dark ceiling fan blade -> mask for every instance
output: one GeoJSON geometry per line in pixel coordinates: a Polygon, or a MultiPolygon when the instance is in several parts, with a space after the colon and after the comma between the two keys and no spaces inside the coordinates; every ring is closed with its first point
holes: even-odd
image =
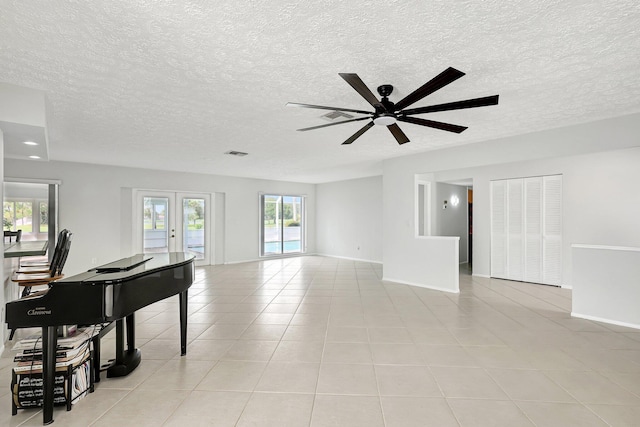
{"type": "Polygon", "coordinates": [[[363,98],[369,102],[372,106],[377,107],[381,106],[380,100],[376,97],[366,85],[360,78],[357,74],[353,73],[339,73],[340,76],[360,94],[363,98]]]}
{"type": "Polygon", "coordinates": [[[438,129],[456,133],[460,133],[467,129],[467,127],[451,124],[441,122],[422,119],[421,118],[400,116],[402,117],[398,117],[398,120],[401,121],[424,126],[430,127],[438,129]]]}
{"type": "Polygon", "coordinates": [[[307,131],[326,127],[331,126],[337,125],[345,123],[372,119],[369,117],[360,117],[362,118],[358,118],[347,120],[326,124],[311,127],[299,129],[296,130],[298,131],[307,131]]]}
{"type": "Polygon", "coordinates": [[[401,145],[410,141],[408,138],[396,123],[393,124],[388,126],[387,127],[393,135],[397,141],[399,145],[401,145]]]}
{"type": "Polygon", "coordinates": [[[344,145],[350,144],[352,143],[374,125],[373,121],[372,121],[368,123],[349,138],[341,144],[344,145]]]}
{"type": "Polygon", "coordinates": [[[317,109],[351,112],[361,114],[374,114],[373,112],[361,110],[350,109],[346,108],[334,107],[314,105],[308,104],[296,103],[288,102],[285,106],[294,107],[299,107],[317,109]]]}
{"type": "Polygon", "coordinates": [[[466,74],[452,67],[451,66],[437,76],[395,104],[395,111],[399,111],[447,85],[466,74]]]}
{"type": "Polygon", "coordinates": [[[405,110],[401,113],[405,115],[419,114],[426,113],[461,109],[481,107],[486,106],[497,105],[498,101],[499,95],[490,96],[466,100],[417,108],[405,110]]]}

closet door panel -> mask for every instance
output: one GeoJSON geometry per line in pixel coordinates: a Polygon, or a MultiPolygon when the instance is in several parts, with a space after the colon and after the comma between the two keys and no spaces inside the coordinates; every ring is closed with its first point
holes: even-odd
{"type": "Polygon", "coordinates": [[[507,279],[507,272],[506,268],[507,264],[507,221],[506,214],[507,210],[506,189],[506,181],[492,181],[490,187],[491,209],[491,277],[507,279]]]}
{"type": "Polygon", "coordinates": [[[525,264],[524,281],[536,283],[541,283],[543,279],[542,276],[542,177],[534,177],[524,179],[525,195],[525,237],[525,264]]]}
{"type": "Polygon", "coordinates": [[[543,284],[561,285],[562,257],[562,175],[543,177],[543,228],[542,232],[543,248],[542,256],[543,262],[543,284]]]}
{"type": "Polygon", "coordinates": [[[521,179],[515,179],[507,181],[507,222],[508,236],[507,259],[507,269],[508,278],[512,280],[522,281],[524,276],[524,205],[523,201],[524,189],[524,181],[521,179]]]}

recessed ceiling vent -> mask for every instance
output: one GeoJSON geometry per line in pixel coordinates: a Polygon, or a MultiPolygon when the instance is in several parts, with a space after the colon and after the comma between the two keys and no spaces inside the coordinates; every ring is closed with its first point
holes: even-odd
{"type": "Polygon", "coordinates": [[[247,155],[249,154],[245,152],[235,151],[232,150],[232,151],[225,152],[224,154],[236,156],[242,157],[247,155]]]}
{"type": "Polygon", "coordinates": [[[333,121],[341,119],[350,119],[355,117],[351,115],[343,112],[337,111],[332,111],[328,113],[321,116],[324,119],[329,121],[333,121]]]}

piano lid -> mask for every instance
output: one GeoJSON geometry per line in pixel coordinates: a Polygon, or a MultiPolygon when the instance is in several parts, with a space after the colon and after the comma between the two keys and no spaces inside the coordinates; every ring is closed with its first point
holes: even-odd
{"type": "Polygon", "coordinates": [[[172,252],[170,253],[160,253],[151,255],[145,254],[137,254],[131,257],[124,258],[77,275],[62,279],[52,283],[53,287],[57,284],[74,283],[82,282],[91,283],[119,283],[135,279],[137,277],[151,274],[157,271],[174,268],[193,262],[196,255],[180,252],[172,252]]]}

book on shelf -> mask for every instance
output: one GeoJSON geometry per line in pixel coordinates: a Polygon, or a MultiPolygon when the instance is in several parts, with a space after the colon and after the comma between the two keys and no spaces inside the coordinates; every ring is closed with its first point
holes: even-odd
{"type": "MultiPolygon", "coordinates": [[[[64,338],[60,338],[56,353],[56,370],[62,370],[69,366],[76,366],[84,362],[90,355],[90,340],[94,335],[97,327],[90,327],[82,330],[77,330],[73,336],[64,338]]],[[[43,354],[40,336],[34,335],[20,341],[14,346],[14,350],[18,351],[14,358],[16,365],[13,369],[17,373],[42,372],[43,367],[42,364],[43,354]]]]}
{"type": "MultiPolygon", "coordinates": [[[[87,359],[72,369],[68,366],[61,369],[57,369],[54,378],[54,396],[53,403],[56,405],[63,404],[67,404],[67,408],[70,409],[70,404],[74,404],[91,391],[91,379],[92,367],[90,359],[87,359]]],[[[28,372],[26,373],[17,373],[12,384],[13,403],[16,408],[26,408],[43,406],[43,381],[41,372],[28,372]]]]}
{"type": "MultiPolygon", "coordinates": [[[[56,359],[56,371],[65,369],[69,366],[75,367],[80,365],[90,358],[91,353],[88,347],[87,347],[84,352],[80,352],[73,357],[67,358],[64,360],[56,359]]],[[[30,361],[20,361],[13,368],[17,374],[30,373],[28,372],[37,373],[42,372],[43,367],[42,360],[34,360],[30,361]]]]}
{"type": "MultiPolygon", "coordinates": [[[[31,348],[27,350],[24,350],[18,353],[14,357],[14,362],[35,361],[41,361],[43,356],[42,349],[36,349],[34,352],[31,348]]],[[[56,353],[56,360],[64,360],[76,356],[77,354],[86,350],[88,346],[84,345],[73,349],[59,350],[56,353]]]]}
{"type": "MultiPolygon", "coordinates": [[[[89,326],[91,327],[81,328],[76,330],[75,334],[67,337],[59,337],[57,340],[58,350],[66,350],[76,348],[90,340],[101,331],[101,327],[95,326],[89,326]]],[[[13,346],[13,350],[20,350],[28,352],[35,352],[42,349],[42,339],[39,333],[22,339],[13,346]]]]}

